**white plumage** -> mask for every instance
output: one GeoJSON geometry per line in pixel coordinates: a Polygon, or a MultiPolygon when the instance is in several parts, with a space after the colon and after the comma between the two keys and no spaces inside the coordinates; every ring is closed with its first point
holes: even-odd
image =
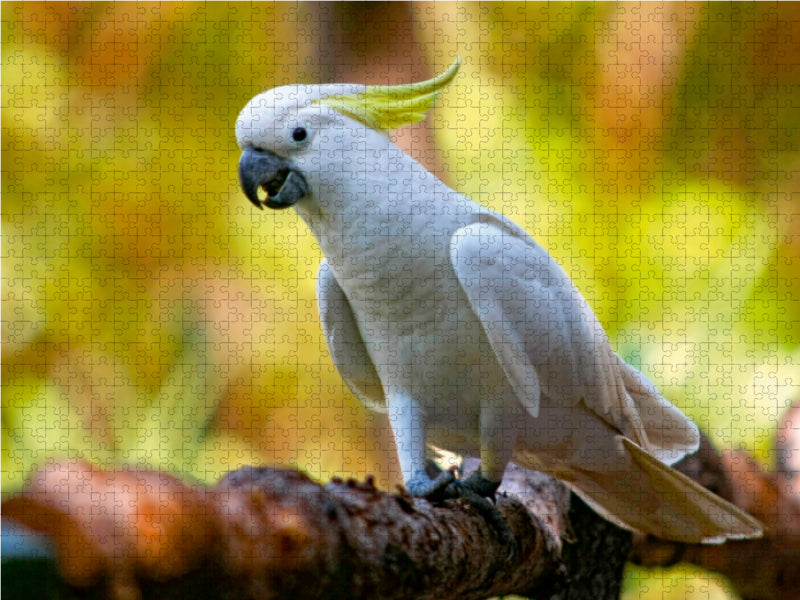
{"type": "Polygon", "coordinates": [[[509,460],[562,479],[602,514],[620,524],[669,539],[691,542],[760,535],[758,522],[667,466],[698,449],[699,435],[696,426],[660,394],[649,380],[615,354],[601,325],[566,273],[529,235],[512,222],[451,189],[393,144],[384,130],[422,118],[440,90],[454,77],[459,63],[434,80],[406,86],[303,85],[279,87],[254,97],[241,112],[236,125],[237,140],[244,153],[239,169],[243,187],[252,202],[278,208],[293,206],[312,230],[326,257],[319,269],[318,292],[320,316],[333,361],[354,394],[369,407],[389,412],[404,478],[412,489],[419,489],[428,444],[481,459],[481,474],[495,489],[509,460]]]}

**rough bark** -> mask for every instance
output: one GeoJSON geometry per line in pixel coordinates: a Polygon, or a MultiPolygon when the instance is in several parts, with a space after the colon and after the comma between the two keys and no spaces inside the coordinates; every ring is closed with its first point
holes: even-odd
{"type": "Polygon", "coordinates": [[[169,597],[180,592],[174,581],[202,573],[208,594],[214,590],[232,598],[482,598],[522,591],[539,597],[570,598],[616,598],[629,535],[606,523],[581,504],[570,505],[568,492],[560,483],[544,475],[511,468],[507,488],[517,490],[523,498],[500,494],[496,504],[519,542],[519,551],[512,559],[496,533],[465,500],[450,500],[439,506],[401,493],[392,494],[378,490],[370,482],[334,481],[322,487],[296,471],[249,467],[229,474],[213,490],[186,484],[164,474],[135,471],[103,472],[79,462],[51,464],[36,475],[26,492],[3,503],[4,514],[54,539],[62,578],[71,585],[83,588],[90,597],[103,589],[116,598],[169,597]],[[613,552],[618,560],[609,562],[609,541],[615,535],[622,540],[613,552]],[[565,532],[568,521],[580,527],[579,534],[565,532]],[[609,594],[598,595],[598,581],[609,594]]]}
{"type": "Polygon", "coordinates": [[[305,598],[478,598],[509,593],[545,579],[558,567],[558,533],[526,510],[520,500],[500,496],[497,506],[520,541],[520,553],[512,561],[487,522],[464,501],[450,501],[438,507],[402,493],[393,495],[375,489],[369,482],[335,481],[323,487],[296,473],[269,469],[244,469],[225,478],[213,493],[213,501],[219,511],[226,511],[222,532],[230,547],[228,567],[234,579],[248,582],[243,591],[246,597],[273,598],[299,595],[305,598]]]}

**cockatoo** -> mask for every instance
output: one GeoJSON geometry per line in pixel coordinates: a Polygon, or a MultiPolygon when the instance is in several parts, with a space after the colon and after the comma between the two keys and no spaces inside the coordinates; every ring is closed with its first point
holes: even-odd
{"type": "Polygon", "coordinates": [[[458,59],[446,72],[430,80],[409,85],[369,86],[354,84],[286,85],[258,94],[247,103],[236,120],[236,139],[242,151],[238,172],[244,193],[257,207],[294,208],[309,227],[325,256],[319,267],[317,295],[322,326],[332,359],[351,391],[368,407],[388,412],[405,485],[412,494],[434,499],[453,493],[483,500],[494,496],[509,461],[563,480],[600,515],[627,528],[682,542],[710,542],[759,536],[759,522],[668,466],[698,449],[699,429],[659,393],[653,383],[615,354],[599,321],[568,275],[546,251],[514,222],[451,189],[393,143],[388,131],[422,120],[460,68],[458,59]],[[481,460],[480,470],[465,479],[456,479],[450,470],[431,478],[425,470],[427,444],[481,460]]]}

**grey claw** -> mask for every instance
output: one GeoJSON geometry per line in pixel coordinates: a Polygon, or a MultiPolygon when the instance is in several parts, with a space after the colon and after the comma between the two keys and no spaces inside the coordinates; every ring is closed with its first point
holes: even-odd
{"type": "Polygon", "coordinates": [[[406,488],[412,496],[420,497],[433,502],[439,502],[454,496],[448,495],[448,491],[452,484],[456,481],[453,469],[442,471],[432,480],[425,471],[421,470],[414,474],[411,480],[406,483],[406,488]]]}
{"type": "Polygon", "coordinates": [[[497,508],[495,494],[500,482],[493,482],[484,477],[478,471],[465,480],[455,482],[450,486],[455,489],[459,495],[469,501],[495,531],[502,544],[509,548],[508,561],[514,560],[518,556],[519,548],[517,541],[508,523],[497,508]]]}

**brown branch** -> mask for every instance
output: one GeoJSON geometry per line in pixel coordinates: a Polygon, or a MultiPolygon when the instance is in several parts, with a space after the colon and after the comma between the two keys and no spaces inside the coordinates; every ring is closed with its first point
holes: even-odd
{"type": "MultiPolygon", "coordinates": [[[[162,473],[126,470],[105,473],[77,461],[51,464],[35,475],[25,492],[2,503],[4,515],[49,535],[54,542],[62,576],[70,585],[105,590],[116,598],[185,597],[187,584],[203,582],[198,597],[271,598],[291,596],[301,598],[481,598],[512,593],[549,598],[616,598],[631,539],[630,534],[599,518],[553,478],[510,465],[497,504],[521,547],[511,560],[496,531],[465,501],[455,500],[436,506],[403,493],[391,494],[375,489],[371,482],[335,481],[323,486],[294,471],[250,467],[231,473],[212,489],[184,482],[162,473]]],[[[726,574],[747,598],[800,598],[800,506],[787,481],[794,480],[790,466],[775,475],[763,474],[747,456],[735,452],[720,458],[706,442],[699,453],[681,464],[682,471],[759,517],[768,528],[764,539],[713,546],[679,545],[652,539],[638,539],[632,557],[643,564],[669,564],[682,559],[726,574]]],[[[796,439],[791,425],[781,440],[796,439]]],[[[779,449],[791,459],[797,455],[784,447],[779,449]]]]}
{"type": "Polygon", "coordinates": [[[71,585],[106,589],[115,598],[138,598],[144,589],[166,598],[164,585],[202,571],[208,589],[223,589],[232,598],[271,598],[293,596],[304,598],[358,597],[381,598],[479,598],[518,592],[559,597],[569,582],[572,597],[599,598],[597,583],[605,580],[610,599],[616,597],[629,536],[577,504],[568,516],[569,495],[561,484],[545,475],[511,468],[506,486],[526,499],[500,495],[497,505],[521,545],[519,553],[511,560],[497,533],[465,500],[452,500],[438,507],[403,493],[391,494],[377,490],[370,482],[334,481],[323,487],[295,471],[249,467],[229,474],[213,490],[184,483],[166,474],[137,471],[104,472],[79,461],[51,464],[36,474],[24,493],[3,503],[3,514],[50,536],[55,544],[62,576],[71,585]],[[574,523],[582,519],[588,523],[583,534],[565,550],[562,542],[568,517],[574,523]],[[609,560],[608,543],[616,541],[616,562],[609,560]],[[581,585],[587,593],[575,595],[581,585]],[[599,542],[607,547],[597,553],[599,542]]]}
{"type": "Polygon", "coordinates": [[[756,540],[732,541],[722,545],[681,545],[650,538],[637,537],[631,558],[638,563],[652,566],[667,565],[682,561],[721,573],[729,578],[741,596],[753,600],[772,599],[785,600],[800,598],[800,488],[800,401],[786,412],[779,425],[775,448],[778,459],[778,471],[773,474],[764,472],[750,455],[741,451],[727,452],[720,456],[705,439],[698,453],[677,466],[683,472],[760,520],[765,527],[765,537],[756,540]]]}
{"type": "Polygon", "coordinates": [[[24,492],[3,502],[3,515],[48,536],[53,543],[60,574],[67,584],[81,588],[104,587],[107,595],[118,600],[133,600],[140,597],[139,577],[158,582],[168,581],[199,568],[208,560],[208,549],[217,545],[216,515],[210,511],[205,491],[202,487],[189,485],[165,473],[129,470],[109,472],[99,470],[82,461],[65,461],[50,464],[35,474],[24,492]]]}
{"type": "Polygon", "coordinates": [[[393,495],[377,490],[369,483],[335,481],[323,487],[295,472],[266,469],[244,469],[226,477],[212,494],[219,510],[227,512],[223,534],[229,545],[229,569],[235,579],[247,581],[245,596],[265,598],[295,596],[306,598],[325,598],[340,595],[361,598],[478,598],[508,593],[523,586],[540,582],[557,567],[558,534],[531,515],[517,499],[499,498],[498,507],[522,543],[520,556],[509,563],[507,550],[480,515],[461,500],[437,507],[402,493],[393,495]]]}

